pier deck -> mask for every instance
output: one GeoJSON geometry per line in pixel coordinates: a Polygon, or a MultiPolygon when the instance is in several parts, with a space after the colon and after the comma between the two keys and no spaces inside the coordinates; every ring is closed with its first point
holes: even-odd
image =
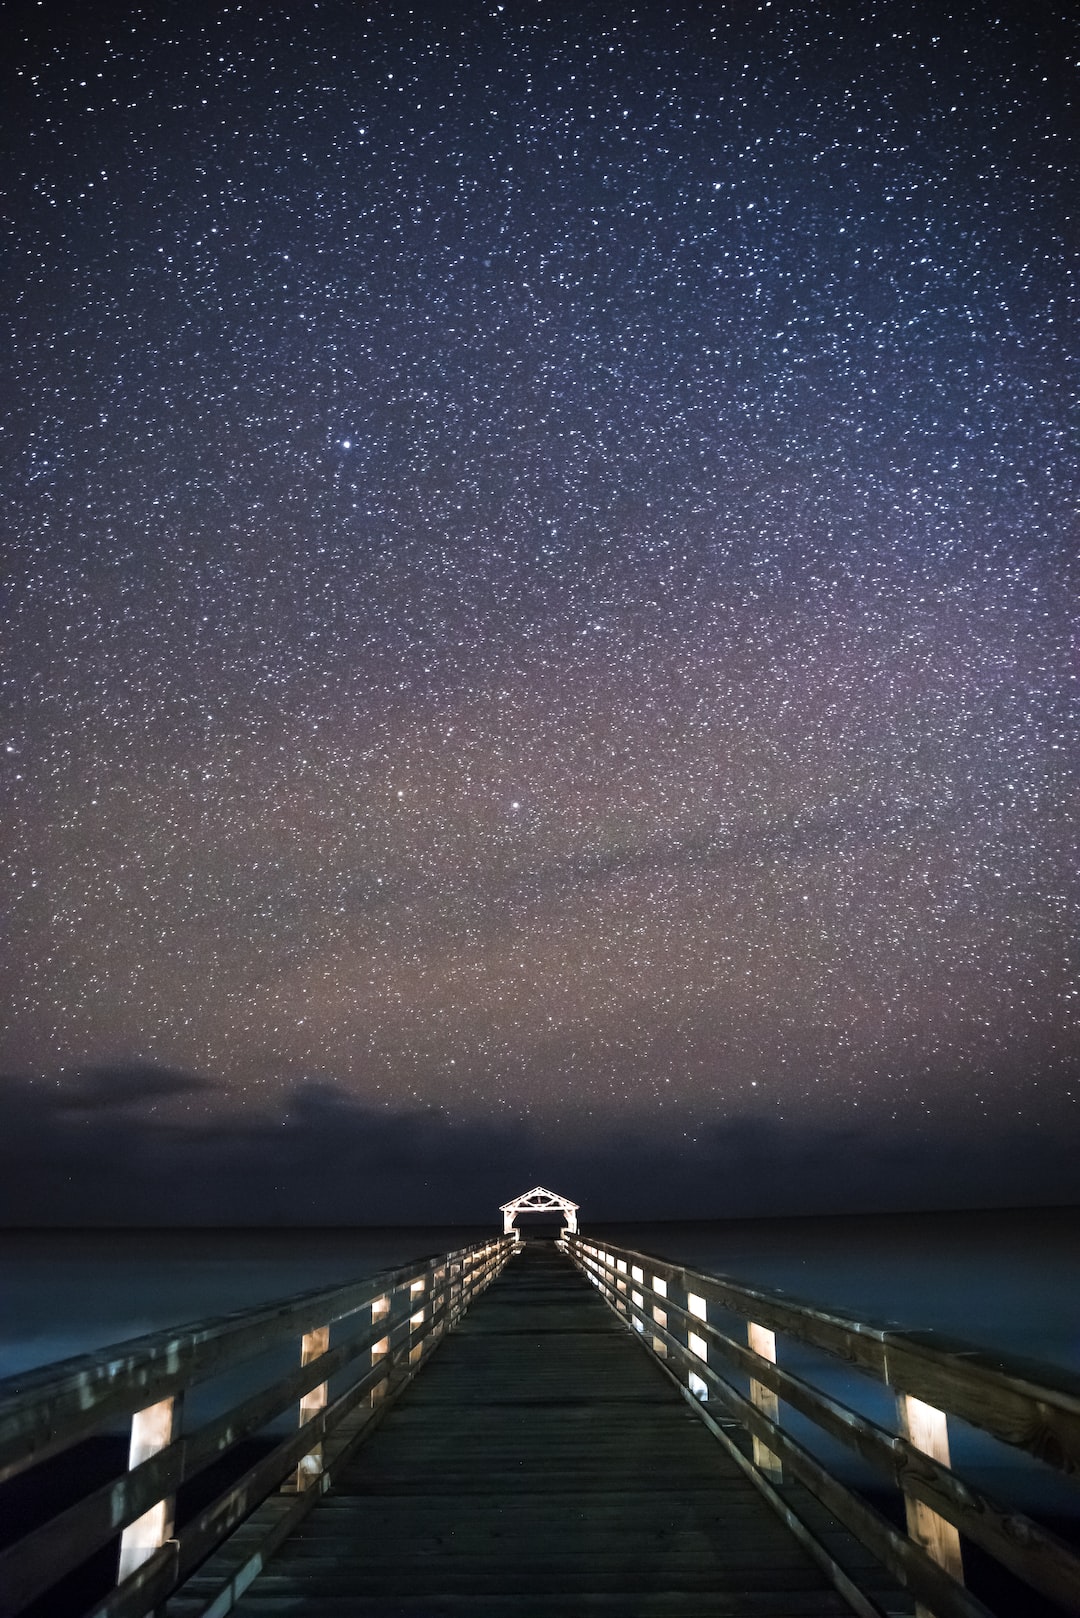
{"type": "MultiPolygon", "coordinates": [[[[312,1513],[276,1554],[234,1610],[245,1618],[359,1614],[632,1614],[637,1618],[698,1614],[817,1618],[851,1612],[784,1526],[566,1256],[550,1245],[527,1243],[447,1340],[312,1513]]],[[[186,1586],[184,1606],[200,1593],[198,1576],[186,1586]]]]}

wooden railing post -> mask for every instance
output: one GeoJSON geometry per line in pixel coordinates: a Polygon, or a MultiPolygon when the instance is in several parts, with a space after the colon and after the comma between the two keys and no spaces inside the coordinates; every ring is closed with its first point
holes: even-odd
{"type": "MultiPolygon", "coordinates": [[[[384,1295],[373,1300],[371,1304],[371,1321],[373,1326],[386,1320],[390,1312],[390,1295],[384,1295]]],[[[372,1344],[371,1353],[371,1360],[373,1367],[383,1361],[388,1361],[390,1348],[390,1337],[386,1335],[372,1344]]],[[[370,1397],[371,1406],[377,1405],[389,1389],[389,1367],[387,1363],[387,1376],[372,1386],[370,1397]]]]}
{"type": "Polygon", "coordinates": [[[616,1299],[616,1306],[619,1312],[625,1315],[627,1314],[627,1305],[625,1300],[627,1292],[627,1283],[626,1278],[628,1271],[627,1261],[623,1259],[613,1259],[615,1271],[615,1288],[619,1295],[616,1299]]]}
{"type": "MultiPolygon", "coordinates": [[[[645,1307],[643,1291],[631,1289],[631,1302],[641,1314],[632,1314],[631,1319],[632,1326],[638,1333],[643,1335],[645,1331],[644,1321],[641,1317],[645,1307]]],[[[644,1272],[642,1266],[631,1266],[631,1281],[639,1287],[644,1288],[644,1272]]]]}
{"type": "MultiPolygon", "coordinates": [[[[414,1330],[422,1325],[428,1314],[427,1277],[420,1277],[410,1284],[410,1314],[409,1318],[410,1328],[414,1330]]],[[[422,1339],[409,1348],[408,1363],[412,1365],[418,1363],[424,1352],[423,1340],[422,1339]]]]}
{"type": "MultiPolygon", "coordinates": [[[[668,1287],[665,1279],[656,1275],[651,1275],[651,1289],[654,1300],[651,1313],[653,1322],[660,1327],[666,1329],[668,1325],[668,1314],[666,1308],[657,1300],[662,1299],[666,1300],[668,1295],[668,1287]]],[[[653,1350],[660,1358],[666,1358],[668,1352],[666,1343],[660,1336],[654,1335],[652,1339],[653,1350]]]]}
{"type": "Polygon", "coordinates": [[[430,1277],[430,1308],[432,1323],[432,1332],[437,1336],[442,1335],[446,1328],[447,1320],[446,1306],[448,1301],[447,1288],[447,1268],[445,1264],[433,1271],[430,1277]],[[442,1320],[435,1323],[441,1309],[444,1311],[442,1320]]]}
{"type": "MultiPolygon", "coordinates": [[[[294,1492],[301,1492],[315,1484],[323,1470],[323,1446],[319,1441],[299,1462],[290,1486],[294,1492]]],[[[329,1350],[330,1326],[316,1327],[303,1335],[301,1345],[301,1366],[306,1366],[329,1350]]],[[[324,1381],[304,1394],[299,1403],[299,1423],[301,1427],[327,1405],[328,1383],[324,1381]]]]}
{"type": "MultiPolygon", "coordinates": [[[[709,1358],[707,1340],[687,1326],[686,1331],[687,1347],[691,1355],[707,1366],[709,1358]]],[[[707,1322],[708,1316],[706,1299],[692,1292],[687,1292],[687,1310],[691,1317],[707,1322]]],[[[699,1401],[706,1402],[708,1398],[708,1384],[692,1368],[688,1374],[688,1382],[690,1390],[699,1401]]]]}
{"type": "MultiPolygon", "coordinates": [[[[762,1358],[776,1364],[775,1332],[748,1320],[747,1327],[747,1338],[749,1347],[762,1358]]],[[[755,1465],[773,1482],[783,1482],[783,1472],[780,1460],[760,1438],[753,1436],[753,1456],[755,1465]]],[[[755,1407],[764,1415],[774,1422],[779,1421],[779,1403],[777,1394],[756,1379],[750,1378],[750,1398],[755,1407]]]]}
{"type": "MultiPolygon", "coordinates": [[[[905,1491],[905,1506],[908,1534],[930,1557],[959,1583],[964,1583],[962,1555],[959,1534],[954,1526],[923,1502],[905,1491]]],[[[914,1447],[946,1466],[951,1465],[947,1418],[944,1412],[912,1395],[901,1393],[896,1396],[901,1434],[914,1447]]],[[[916,1618],[935,1618],[930,1608],[916,1601],[916,1618]]]]}
{"type": "MultiPolygon", "coordinates": [[[[172,1537],[174,1522],[174,1499],[165,1497],[123,1531],[121,1538],[117,1581],[121,1583],[172,1537]]],[[[178,1431],[182,1398],[180,1394],[164,1399],[132,1415],[128,1465],[130,1471],[172,1443],[178,1431]]]]}

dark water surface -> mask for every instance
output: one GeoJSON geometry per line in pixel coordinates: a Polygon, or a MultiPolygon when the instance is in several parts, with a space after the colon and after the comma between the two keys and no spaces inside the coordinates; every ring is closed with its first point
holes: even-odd
{"type": "MultiPolygon", "coordinates": [[[[647,1224],[582,1223],[584,1230],[751,1284],[777,1288],[845,1313],[961,1335],[985,1346],[1047,1360],[1080,1371],[1080,1208],[647,1224]]],[[[488,1236],[500,1226],[492,1225],[311,1230],[0,1231],[0,1376],[155,1330],[364,1275],[427,1253],[438,1253],[488,1236]]]]}
{"type": "Polygon", "coordinates": [[[491,1236],[490,1227],[402,1227],[352,1230],[230,1229],[0,1232],[0,1294],[5,1302],[0,1322],[0,1377],[156,1330],[237,1310],[307,1290],[361,1278],[425,1254],[438,1253],[491,1236]]]}
{"type": "Polygon", "coordinates": [[[779,1290],[860,1318],[890,1321],[908,1329],[934,1329],[971,1339],[981,1345],[1054,1362],[1080,1372],[1080,1207],[1062,1208],[634,1225],[597,1225],[612,1238],[745,1283],[779,1290]]]}

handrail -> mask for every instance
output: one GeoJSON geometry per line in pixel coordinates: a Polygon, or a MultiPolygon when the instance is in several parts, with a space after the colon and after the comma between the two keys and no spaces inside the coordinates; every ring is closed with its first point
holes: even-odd
{"type": "Polygon", "coordinates": [[[142,1618],[166,1598],[267,1499],[283,1488],[295,1498],[247,1558],[254,1566],[329,1486],[332,1468],[340,1466],[462,1313],[505,1264],[515,1247],[514,1238],[500,1237],[442,1255],[428,1256],[346,1285],[306,1292],[263,1306],[148,1335],[0,1381],[0,1480],[53,1457],[120,1418],[132,1420],[128,1468],[0,1551],[0,1618],[12,1618],[113,1539],[121,1538],[116,1586],[92,1609],[97,1618],[142,1618]],[[179,1487],[300,1401],[299,1425],[190,1521],[174,1529],[173,1500],[179,1487]],[[299,1368],[255,1388],[231,1408],[189,1431],[182,1430],[181,1406],[185,1392],[278,1346],[299,1339],[299,1368]],[[346,1386],[329,1401],[330,1378],[341,1376],[346,1386]]]}
{"type": "Polygon", "coordinates": [[[576,1263],[676,1380],[717,1436],[828,1570],[860,1612],[875,1612],[872,1602],[860,1604],[843,1572],[811,1537],[778,1491],[786,1468],[916,1596],[918,1612],[938,1618],[973,1618],[988,1611],[964,1586],[960,1534],[970,1539],[1039,1593],[1080,1612],[1080,1554],[1047,1529],[992,1498],[951,1469],[947,1425],[950,1414],[1028,1452],[1074,1479],[1080,1459],[1080,1379],[1062,1370],[984,1351],[949,1338],[858,1321],[775,1292],[751,1288],[649,1254],[566,1233],[562,1242],[576,1263]],[[886,1383],[897,1397],[899,1433],[889,1431],[777,1364],[776,1333],[826,1351],[852,1368],[886,1383]],[[906,1539],[873,1507],[834,1477],[783,1427],[780,1399],[871,1463],[904,1493],[908,1532],[906,1539]],[[712,1398],[745,1429],[750,1444],[740,1445],[703,1408],[712,1398]],[[708,1317],[711,1304],[743,1319],[747,1341],[740,1344],[708,1317]],[[716,1360],[750,1379],[748,1399],[717,1369],[716,1360]]]}
{"type": "Polygon", "coordinates": [[[891,1325],[859,1321],[778,1292],[758,1289],[698,1272],[639,1251],[618,1249],[621,1256],[639,1266],[663,1264],[668,1279],[681,1286],[687,1277],[700,1284],[703,1296],[731,1312],[826,1351],[902,1391],[931,1403],[944,1403],[942,1395],[961,1400],[963,1408],[952,1406],[952,1413],[1065,1472],[1080,1471],[1080,1377],[1061,1368],[988,1350],[938,1332],[904,1331],[891,1325]]]}

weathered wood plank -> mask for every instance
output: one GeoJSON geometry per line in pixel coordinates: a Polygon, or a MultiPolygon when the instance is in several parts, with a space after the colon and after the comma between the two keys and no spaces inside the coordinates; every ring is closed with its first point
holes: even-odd
{"type": "MultiPolygon", "coordinates": [[[[754,1592],[694,1594],[675,1591],[620,1593],[549,1593],[541,1597],[442,1593],[435,1596],[396,1595],[389,1606],[385,1596],[328,1595],[313,1599],[259,1592],[256,1585],[246,1598],[245,1611],[262,1618],[406,1618],[415,1614],[419,1618],[505,1618],[551,1618],[595,1613],[603,1618],[850,1618],[850,1609],[832,1592],[787,1592],[780,1607],[775,1594],[754,1592]]],[[[182,1606],[169,1603],[170,1618],[201,1618],[205,1608],[197,1602],[182,1606]]]]}
{"type": "MultiPolygon", "coordinates": [[[[509,1558],[502,1564],[482,1561],[448,1569],[443,1566],[423,1567],[412,1561],[387,1569],[333,1560],[281,1572],[273,1562],[256,1579],[259,1597],[271,1594],[326,1597],[336,1595],[381,1596],[384,1601],[401,1589],[410,1595],[475,1594],[525,1595],[578,1593],[597,1594],[665,1589],[676,1584],[680,1591],[713,1594],[756,1591],[771,1594],[778,1606],[790,1591],[820,1590],[823,1579],[816,1568],[802,1572],[786,1567],[770,1567],[764,1558],[752,1565],[718,1570],[713,1560],[697,1564],[683,1562],[654,1569],[644,1555],[613,1558],[606,1563],[592,1557],[569,1557],[552,1546],[547,1556],[528,1563],[509,1558]]],[[[242,1601],[237,1611],[248,1611],[242,1601]]]]}

